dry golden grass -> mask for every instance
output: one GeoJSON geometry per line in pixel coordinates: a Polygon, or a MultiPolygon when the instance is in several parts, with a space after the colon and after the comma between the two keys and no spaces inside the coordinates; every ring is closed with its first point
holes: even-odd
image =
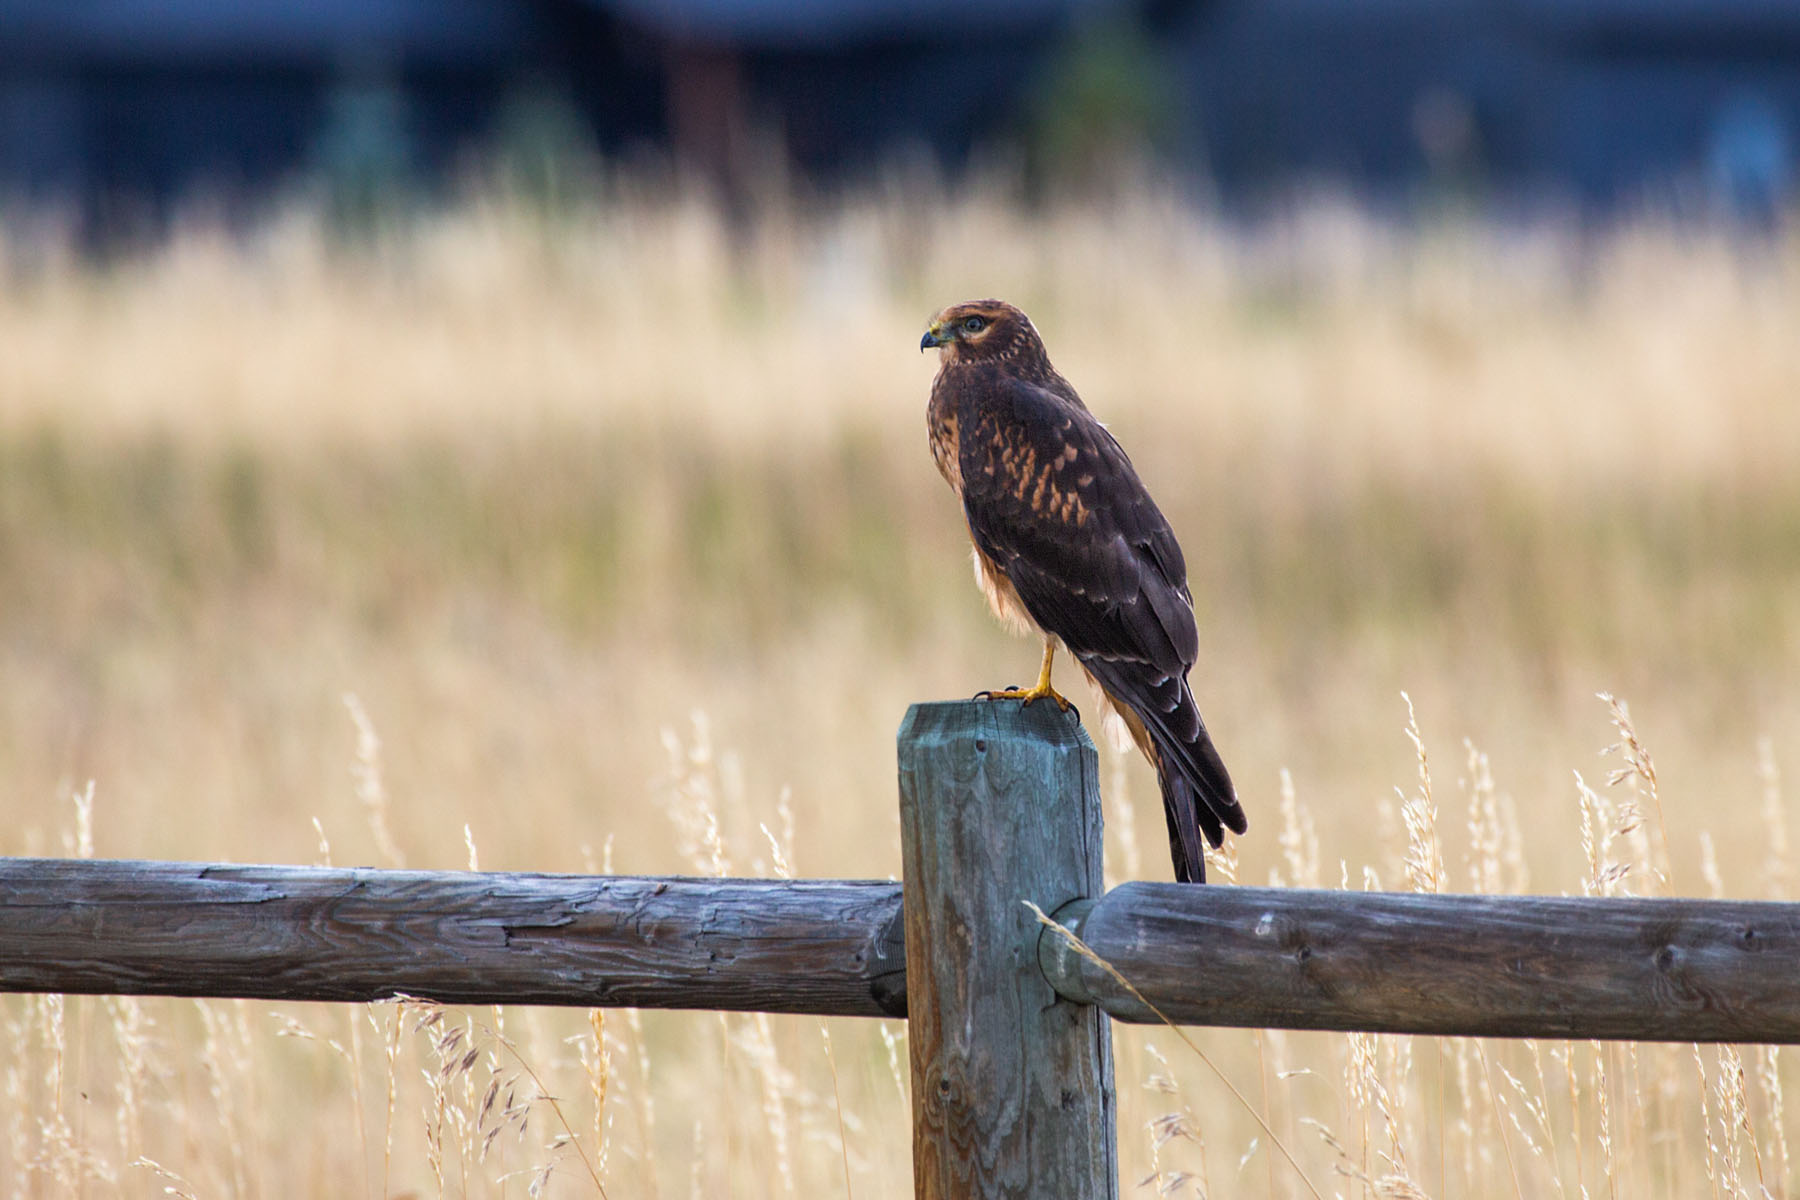
{"type": "MultiPolygon", "coordinates": [[[[504,201],[474,201],[363,247],[334,246],[302,212],[237,238],[197,225],[158,251],[104,268],[16,243],[0,251],[0,771],[8,806],[0,852],[461,868],[887,876],[898,867],[892,736],[907,703],[1020,679],[1036,656],[992,627],[971,585],[957,515],[923,448],[921,320],[947,300],[998,293],[1032,311],[1061,367],[1131,450],[1187,546],[1203,632],[1196,689],[1244,795],[1253,830],[1217,868],[1243,881],[1455,890],[1788,895],[1794,872],[1779,776],[1796,762],[1800,666],[1800,241],[1752,246],[1649,226],[1598,235],[1455,224],[1397,232],[1325,203],[1261,231],[1231,231],[1153,196],[1112,211],[1021,212],[999,197],[900,193],[728,227],[697,201],[620,189],[589,211],[546,218],[504,201]]],[[[15,1195],[312,1195],[905,1196],[909,1191],[902,1026],[735,1016],[14,998],[1,1005],[0,1177],[15,1195]]],[[[1246,1096],[1324,1196],[1785,1195],[1790,1178],[1780,1056],[1758,1049],[1493,1043],[1203,1030],[1192,1041],[1246,1096]]],[[[1118,1032],[1124,1182],[1168,1195],[1309,1195],[1254,1116],[1166,1029],[1118,1032]]],[[[1113,875],[1168,877],[1151,785],[1139,764],[1103,748],[1113,875]]]]}

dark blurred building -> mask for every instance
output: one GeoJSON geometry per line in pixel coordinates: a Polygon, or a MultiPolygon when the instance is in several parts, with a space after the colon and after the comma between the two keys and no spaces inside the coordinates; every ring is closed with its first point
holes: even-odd
{"type": "Polygon", "coordinates": [[[1602,211],[1644,200],[1767,216],[1787,201],[1800,131],[1800,4],[1790,0],[777,0],[0,0],[0,206],[70,201],[93,228],[129,227],[200,195],[234,207],[310,179],[352,194],[437,186],[479,158],[587,153],[687,163],[735,191],[771,167],[826,183],[860,177],[897,157],[928,158],[953,171],[987,148],[1044,184],[1089,181],[1144,151],[1209,188],[1223,204],[1253,205],[1308,180],[1335,182],[1376,201],[1405,201],[1440,190],[1505,204],[1547,199],[1602,211]]]}

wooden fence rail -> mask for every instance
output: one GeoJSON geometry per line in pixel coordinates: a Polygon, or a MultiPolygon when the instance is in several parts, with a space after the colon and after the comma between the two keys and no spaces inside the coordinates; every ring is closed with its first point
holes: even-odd
{"type": "Polygon", "coordinates": [[[1102,894],[1095,750],[1076,720],[1049,705],[985,702],[914,706],[900,734],[903,884],[874,881],[791,881],[416,872],[142,862],[0,859],[0,990],[363,1001],[406,994],[448,1002],[715,1009],[909,1018],[917,1196],[1117,1198],[1114,1091],[1108,1019],[1250,1026],[1454,1035],[1800,1043],[1800,903],[1418,895],[1131,883],[1102,894]],[[1127,988],[1024,907],[1028,900],[1054,916],[1133,985],[1127,988]]]}
{"type": "Polygon", "coordinates": [[[451,1002],[707,1009],[898,1017],[906,1015],[900,885],[884,882],[697,879],[403,871],[118,861],[0,859],[0,991],[234,997],[365,1002],[405,994],[451,1002]]]}
{"type": "MultiPolygon", "coordinates": [[[[0,991],[371,1001],[406,993],[454,1003],[512,1003],[783,1012],[902,1018],[908,1014],[900,884],[878,881],[722,880],[0,858],[0,991]]],[[[1096,901],[1072,901],[1055,914],[1169,1017],[1181,1024],[1507,1037],[1800,1043],[1800,903],[1404,894],[1126,883],[1096,901]]],[[[1047,986],[1129,1023],[1157,1023],[1152,1011],[1050,930],[1032,930],[1047,986]]]]}
{"type": "MultiPolygon", "coordinates": [[[[1406,894],[1127,883],[1094,902],[1072,903],[1057,917],[1134,986],[1149,1003],[1176,1023],[1440,1035],[1696,1042],[1800,1043],[1800,904],[1676,899],[1406,894]]],[[[1101,968],[1074,953],[1066,939],[1052,934],[1039,943],[1042,968],[1059,995],[1098,1005],[1119,1020],[1152,1024],[1160,1018],[1101,968]]]]}

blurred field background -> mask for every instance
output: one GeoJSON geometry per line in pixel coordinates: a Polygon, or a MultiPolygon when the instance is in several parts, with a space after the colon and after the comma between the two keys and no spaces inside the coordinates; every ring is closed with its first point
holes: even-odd
{"type": "MultiPolygon", "coordinates": [[[[950,300],[997,294],[1031,312],[1057,364],[1128,448],[1186,546],[1203,644],[1193,684],[1250,812],[1251,832],[1217,870],[1257,884],[1784,897],[1794,882],[1781,777],[1800,764],[1800,241],[1627,221],[1605,228],[1490,224],[1452,211],[1400,228],[1323,195],[1256,225],[1230,225],[1151,187],[1118,203],[1018,203],[1004,187],[912,185],[822,205],[774,204],[728,219],[695,193],[616,178],[591,202],[548,210],[501,188],[343,240],[306,204],[232,231],[196,216],[156,247],[95,261],[15,233],[0,254],[0,764],[6,853],[418,867],[887,877],[899,866],[892,736],[908,704],[1028,679],[1037,651],[994,626],[972,585],[960,518],[924,447],[923,406],[936,363],[915,350],[924,319],[950,300]],[[1637,748],[1602,757],[1623,735],[1600,691],[1627,701],[1637,748]]],[[[7,997],[0,1172],[9,1196],[909,1196],[904,1027],[789,1018],[7,997]]],[[[1195,1031],[1193,1040],[1265,1118],[1322,1196],[1785,1196],[1792,1178],[1781,1095],[1793,1063],[1770,1052],[1195,1031]]],[[[1312,1195],[1244,1104],[1170,1030],[1117,1030],[1125,1195],[1312,1195]]],[[[1168,878],[1153,782],[1140,762],[1102,745],[1113,875],[1168,878]]]]}

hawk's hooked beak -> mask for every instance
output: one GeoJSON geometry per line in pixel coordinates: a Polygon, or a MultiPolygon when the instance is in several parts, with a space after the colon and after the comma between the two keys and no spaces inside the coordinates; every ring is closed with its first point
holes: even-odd
{"type": "Polygon", "coordinates": [[[927,330],[921,339],[920,344],[921,352],[931,348],[941,347],[954,339],[954,335],[946,331],[940,323],[934,322],[927,330]]]}

